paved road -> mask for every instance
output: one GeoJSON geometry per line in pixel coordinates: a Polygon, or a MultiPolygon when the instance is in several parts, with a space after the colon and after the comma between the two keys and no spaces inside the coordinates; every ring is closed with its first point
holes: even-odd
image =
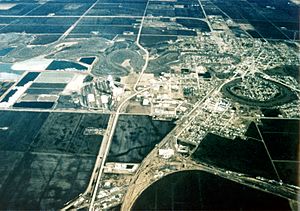
{"type": "MultiPolygon", "coordinates": [[[[89,18],[128,18],[139,19],[143,18],[143,16],[139,16],[123,15],[91,15],[93,16],[88,15],[84,15],[84,17],[89,18]]],[[[41,15],[33,15],[35,16],[30,15],[26,15],[26,18],[79,18],[83,16],[81,15],[82,16],[74,15],[57,15],[53,16],[41,15]]],[[[200,20],[204,21],[207,19],[203,18],[179,16],[176,16],[175,18],[183,19],[196,20],[200,20]]],[[[19,18],[23,16],[15,15],[0,15],[0,18],[19,18]]],[[[161,19],[161,17],[157,16],[149,16],[149,20],[150,19],[161,19]]],[[[164,18],[173,18],[175,17],[173,16],[164,16],[164,18]]],[[[146,20],[148,17],[145,17],[146,20]]]]}
{"type": "Polygon", "coordinates": [[[60,41],[66,38],[71,32],[79,23],[85,15],[89,13],[89,11],[101,0],[97,0],[94,4],[90,5],[92,6],[88,8],[73,25],[60,37],[58,41],[60,41]]]}
{"type": "Polygon", "coordinates": [[[198,1],[200,6],[202,10],[205,17],[207,23],[209,27],[209,28],[211,31],[212,33],[214,31],[211,25],[205,10],[204,9],[204,8],[201,1],[199,0],[198,1]]]}
{"type": "MultiPolygon", "coordinates": [[[[90,185],[96,183],[93,189],[92,196],[89,208],[90,211],[94,210],[94,205],[96,196],[98,191],[99,185],[103,171],[104,166],[110,147],[116,127],[120,113],[124,105],[131,99],[137,95],[149,89],[150,88],[146,88],[138,92],[136,88],[142,76],[148,65],[149,56],[149,52],[142,46],[139,43],[143,25],[149,1],[148,1],[146,5],[140,26],[136,42],[137,46],[143,51],[144,51],[146,56],[145,63],[141,71],[138,79],[136,83],[135,84],[134,89],[135,93],[127,98],[121,103],[117,109],[116,113],[112,114],[110,118],[106,132],[103,138],[101,147],[99,151],[94,169],[94,171],[90,181],[90,185]]],[[[88,186],[90,187],[88,189],[92,187],[88,186]]]]}
{"type": "MultiPolygon", "coordinates": [[[[82,196],[91,197],[91,199],[89,209],[90,211],[94,210],[94,205],[98,190],[106,159],[107,158],[110,147],[117,124],[119,116],[122,114],[122,110],[124,106],[129,100],[133,98],[137,95],[142,93],[150,89],[150,87],[148,87],[133,94],[128,97],[122,101],[115,113],[111,113],[111,115],[104,135],[102,141],[96,160],[91,178],[88,186],[84,193],[83,192],[82,196]]],[[[76,203],[76,199],[66,205],[62,210],[67,210],[71,207],[76,203]]]]}
{"type": "Polygon", "coordinates": [[[148,0],[143,14],[143,18],[142,18],[140,26],[137,37],[136,42],[137,46],[144,52],[146,56],[145,61],[145,63],[140,73],[139,77],[136,82],[134,86],[134,90],[137,91],[137,86],[139,83],[144,73],[144,72],[148,66],[149,58],[149,54],[148,50],[143,47],[140,43],[140,38],[142,31],[143,26],[146,15],[147,9],[149,4],[149,0],[148,0]]]}
{"type": "Polygon", "coordinates": [[[101,147],[98,154],[94,169],[94,171],[90,180],[90,184],[86,192],[91,192],[92,190],[92,196],[89,209],[90,211],[94,210],[94,205],[98,190],[101,177],[103,172],[105,161],[107,157],[113,137],[121,111],[124,106],[129,100],[133,98],[137,95],[149,89],[150,88],[146,88],[138,92],[136,92],[124,100],[119,106],[116,112],[112,114],[111,114],[107,129],[102,141],[101,147]]]}

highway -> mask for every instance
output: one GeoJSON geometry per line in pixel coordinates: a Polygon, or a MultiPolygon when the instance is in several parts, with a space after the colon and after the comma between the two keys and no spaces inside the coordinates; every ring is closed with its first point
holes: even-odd
{"type": "Polygon", "coordinates": [[[90,180],[90,184],[88,188],[88,192],[92,191],[92,198],[90,204],[89,210],[93,211],[94,207],[95,199],[96,198],[99,186],[105,163],[110,147],[117,124],[120,114],[121,116],[121,111],[125,104],[131,99],[137,95],[140,94],[149,89],[150,88],[146,88],[142,90],[137,92],[136,92],[127,98],[120,104],[115,113],[112,113],[104,136],[102,142],[97,158],[93,174],[90,180]]]}
{"type": "Polygon", "coordinates": [[[79,23],[85,15],[89,13],[90,11],[100,0],[98,0],[90,6],[80,17],[72,26],[71,24],[71,27],[66,31],[64,33],[58,40],[57,42],[64,40],[71,32],[79,23]]]}
{"type": "Polygon", "coordinates": [[[87,190],[88,192],[91,191],[93,184],[95,184],[95,185],[92,192],[92,196],[89,208],[90,211],[94,210],[94,205],[98,190],[105,163],[110,147],[117,124],[121,111],[124,105],[131,99],[137,95],[142,93],[147,90],[151,88],[150,87],[140,90],[142,91],[137,91],[137,86],[142,77],[144,72],[146,69],[148,65],[149,57],[149,53],[147,49],[140,45],[140,38],[144,21],[149,3],[149,1],[147,1],[147,2],[142,19],[137,37],[136,43],[139,48],[143,51],[144,51],[146,56],[145,61],[145,63],[140,73],[139,77],[134,86],[134,89],[135,93],[125,99],[118,107],[115,113],[111,114],[107,129],[102,141],[101,147],[100,147],[96,162],[89,186],[87,190]]]}
{"type": "Polygon", "coordinates": [[[94,210],[94,205],[98,190],[105,163],[110,147],[117,124],[121,111],[124,105],[131,99],[137,95],[149,89],[150,88],[146,88],[142,90],[133,94],[125,99],[118,107],[115,113],[111,114],[107,129],[102,141],[102,142],[97,158],[95,165],[93,174],[90,180],[90,184],[88,188],[88,192],[92,190],[92,196],[89,209],[90,211],[94,210]],[[95,184],[93,189],[93,184],[95,184]]]}
{"type": "Polygon", "coordinates": [[[205,17],[206,22],[208,25],[211,32],[213,32],[214,31],[211,25],[205,10],[204,9],[204,8],[201,1],[199,0],[198,1],[200,6],[205,17]]]}
{"type": "Polygon", "coordinates": [[[91,192],[92,190],[92,196],[90,204],[89,210],[93,210],[94,208],[94,204],[98,189],[106,158],[108,154],[111,143],[113,136],[117,123],[119,114],[118,113],[110,115],[110,118],[107,129],[102,141],[101,147],[100,147],[96,162],[94,167],[95,171],[92,176],[90,182],[91,186],[89,188],[91,192]]]}
{"type": "MultiPolygon", "coordinates": [[[[94,167],[93,172],[91,176],[89,184],[82,196],[86,196],[91,199],[89,207],[89,210],[92,211],[94,210],[94,205],[97,194],[99,188],[99,184],[102,176],[106,158],[107,158],[110,147],[112,141],[119,117],[122,113],[121,111],[126,103],[137,95],[142,93],[150,89],[150,87],[148,87],[133,94],[128,97],[122,101],[115,112],[111,114],[105,133],[102,140],[101,146],[99,149],[98,153],[94,167]]],[[[67,206],[65,206],[62,210],[67,210],[69,209],[75,204],[76,200],[75,200],[65,205],[67,206]]]]}
{"type": "Polygon", "coordinates": [[[136,45],[144,52],[146,56],[145,61],[145,63],[139,75],[139,77],[136,82],[134,86],[134,90],[137,91],[137,86],[139,83],[143,75],[145,70],[147,69],[149,60],[149,54],[148,50],[143,47],[140,43],[140,38],[144,22],[147,10],[149,4],[149,0],[148,0],[143,14],[143,18],[142,18],[140,26],[137,37],[136,41],[136,45]]]}

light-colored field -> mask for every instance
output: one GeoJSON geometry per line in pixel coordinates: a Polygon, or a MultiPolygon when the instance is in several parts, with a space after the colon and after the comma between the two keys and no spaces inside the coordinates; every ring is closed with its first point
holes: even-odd
{"type": "Polygon", "coordinates": [[[3,81],[14,81],[20,78],[20,75],[12,73],[0,72],[0,80],[3,81]]]}
{"type": "Polygon", "coordinates": [[[300,5],[300,0],[291,0],[292,2],[298,5],[300,5]]]}
{"type": "Polygon", "coordinates": [[[34,57],[34,58],[19,62],[15,63],[12,67],[13,70],[18,70],[35,71],[39,71],[46,70],[46,69],[50,64],[53,60],[54,59],[46,59],[40,56],[38,57],[34,57]]]}
{"type": "Polygon", "coordinates": [[[35,81],[35,82],[42,83],[67,83],[71,81],[74,76],[74,73],[62,72],[56,71],[58,72],[42,72],[35,81]]]}
{"type": "Polygon", "coordinates": [[[84,75],[77,75],[71,80],[73,81],[69,82],[65,89],[64,88],[63,94],[69,94],[75,91],[75,92],[79,92],[81,89],[83,85],[83,81],[86,76],[84,75]]]}
{"type": "Polygon", "coordinates": [[[122,67],[126,68],[127,67],[131,67],[130,63],[130,59],[125,59],[121,65],[122,67]]]}
{"type": "Polygon", "coordinates": [[[37,101],[48,102],[48,101],[53,102],[57,101],[59,97],[58,95],[48,95],[42,94],[44,95],[39,95],[39,96],[37,100],[37,101]]]}
{"type": "Polygon", "coordinates": [[[76,10],[83,6],[84,5],[78,4],[74,4],[70,3],[72,4],[67,4],[65,7],[64,5],[64,9],[69,10],[76,10]]]}
{"type": "Polygon", "coordinates": [[[32,95],[26,94],[22,96],[22,100],[23,102],[26,101],[37,101],[37,100],[39,96],[37,95],[32,95]]]}
{"type": "Polygon", "coordinates": [[[130,101],[130,103],[126,108],[126,113],[138,114],[142,114],[147,115],[151,114],[151,106],[142,106],[140,102],[132,101],[130,101]]]}
{"type": "Polygon", "coordinates": [[[15,6],[17,5],[13,3],[0,3],[0,10],[8,10],[14,7],[15,6]]]}

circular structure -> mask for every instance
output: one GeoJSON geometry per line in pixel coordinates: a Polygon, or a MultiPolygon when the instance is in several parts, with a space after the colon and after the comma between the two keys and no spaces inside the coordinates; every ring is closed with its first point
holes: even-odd
{"type": "Polygon", "coordinates": [[[289,203],[286,199],[261,191],[248,187],[242,185],[203,171],[190,170],[188,171],[177,172],[166,176],[151,185],[138,197],[133,206],[132,211],[143,210],[226,210],[289,210],[289,203]]]}
{"type": "Polygon", "coordinates": [[[123,76],[127,75],[131,72],[139,72],[145,64],[145,61],[142,54],[140,54],[139,49],[136,44],[130,41],[126,40],[126,41],[115,42],[112,46],[108,48],[102,53],[96,56],[99,56],[98,62],[93,66],[92,73],[97,76],[109,75],[110,74],[116,76],[123,76]]]}
{"type": "Polygon", "coordinates": [[[297,96],[287,87],[283,85],[263,78],[258,76],[250,76],[243,79],[240,78],[232,81],[226,84],[222,87],[222,91],[225,96],[234,100],[242,104],[259,107],[268,107],[279,106],[297,99],[297,96]]]}

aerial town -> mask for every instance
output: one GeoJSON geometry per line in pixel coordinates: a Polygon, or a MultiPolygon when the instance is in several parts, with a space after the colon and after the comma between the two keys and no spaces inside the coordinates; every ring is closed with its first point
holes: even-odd
{"type": "Polygon", "coordinates": [[[91,211],[172,210],[298,210],[300,206],[300,190],[299,123],[300,119],[299,48],[299,0],[291,0],[113,0],[1,0],[0,5],[0,205],[0,210],[87,210],[91,211]]]}

